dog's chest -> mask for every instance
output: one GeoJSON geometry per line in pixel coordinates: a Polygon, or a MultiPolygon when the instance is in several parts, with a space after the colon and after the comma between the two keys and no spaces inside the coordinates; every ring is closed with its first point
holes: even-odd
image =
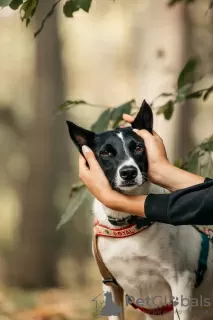
{"type": "MultiPolygon", "coordinates": [[[[199,233],[193,228],[189,226],[182,226],[176,227],[164,224],[155,223],[150,227],[133,236],[122,238],[118,238],[98,237],[98,248],[102,258],[106,266],[120,285],[129,296],[133,296],[135,300],[156,297],[162,297],[161,301],[157,301],[159,306],[169,303],[172,297],[170,283],[174,282],[178,275],[185,270],[190,270],[193,274],[196,269],[199,257],[200,237],[199,233]]],[[[114,212],[107,212],[108,209],[103,207],[97,199],[94,203],[93,209],[96,219],[104,226],[111,227],[107,218],[106,212],[110,215],[121,219],[128,215],[124,213],[114,212]]],[[[148,305],[144,300],[144,307],[156,307],[156,300],[154,305],[150,301],[148,305]]]]}
{"type": "MultiPolygon", "coordinates": [[[[98,240],[98,246],[103,260],[106,266],[129,296],[133,296],[135,300],[140,299],[144,299],[153,296],[160,295],[164,292],[165,299],[169,302],[171,298],[171,294],[169,286],[165,278],[171,271],[171,264],[165,259],[161,259],[160,256],[165,256],[167,250],[168,254],[168,247],[162,242],[162,249],[156,248],[156,246],[152,240],[153,232],[146,230],[132,237],[117,239],[113,239],[101,237],[98,240]],[[146,231],[146,238],[141,234],[146,231]]],[[[171,257],[172,253],[170,251],[169,256],[171,257]]]]}

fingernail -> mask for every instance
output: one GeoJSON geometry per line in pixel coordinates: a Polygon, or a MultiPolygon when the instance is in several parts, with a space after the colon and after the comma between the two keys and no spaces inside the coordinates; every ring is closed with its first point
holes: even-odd
{"type": "Polygon", "coordinates": [[[84,145],[83,144],[82,149],[83,154],[85,154],[91,151],[91,150],[88,146],[84,145]]]}
{"type": "Polygon", "coordinates": [[[139,130],[137,129],[133,129],[134,132],[139,132],[139,130]]]}

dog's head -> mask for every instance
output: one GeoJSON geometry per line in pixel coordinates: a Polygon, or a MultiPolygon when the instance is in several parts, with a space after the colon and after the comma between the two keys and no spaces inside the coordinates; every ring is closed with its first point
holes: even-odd
{"type": "Polygon", "coordinates": [[[117,128],[114,130],[108,131],[98,134],[75,125],[73,122],[67,121],[70,136],[82,155],[82,146],[85,145],[89,146],[93,151],[108,180],[112,187],[112,188],[125,193],[131,192],[139,187],[147,181],[147,175],[148,165],[144,141],[131,129],[145,129],[152,133],[153,123],[153,114],[150,106],[144,100],[140,109],[131,127],[121,128],[117,128]]]}

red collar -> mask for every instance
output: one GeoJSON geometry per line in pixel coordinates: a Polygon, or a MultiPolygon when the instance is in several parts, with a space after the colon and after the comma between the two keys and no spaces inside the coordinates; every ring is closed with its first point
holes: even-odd
{"type": "Polygon", "coordinates": [[[101,224],[100,224],[98,220],[95,220],[94,223],[94,231],[97,236],[101,236],[115,238],[123,238],[131,236],[136,234],[142,231],[150,226],[143,226],[139,228],[138,229],[136,224],[132,224],[125,227],[119,228],[110,228],[101,224]]]}
{"type": "Polygon", "coordinates": [[[167,313],[173,311],[173,303],[171,302],[170,304],[163,306],[151,309],[146,308],[139,306],[137,306],[133,301],[131,304],[135,309],[139,309],[140,310],[144,313],[152,315],[162,315],[167,313]]]}

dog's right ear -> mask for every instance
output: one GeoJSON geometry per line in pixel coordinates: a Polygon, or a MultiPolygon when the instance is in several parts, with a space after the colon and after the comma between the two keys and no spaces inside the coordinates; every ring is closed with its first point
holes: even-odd
{"type": "Polygon", "coordinates": [[[149,104],[144,100],[142,103],[141,107],[135,119],[132,124],[132,128],[135,129],[140,129],[138,130],[144,129],[148,130],[151,134],[152,133],[153,127],[153,113],[151,108],[149,104]]]}
{"type": "Polygon", "coordinates": [[[92,147],[95,136],[95,133],[91,131],[85,129],[78,126],[72,122],[70,121],[66,121],[66,122],[68,126],[70,136],[72,140],[77,147],[80,153],[82,154],[82,146],[85,145],[86,145],[91,148],[92,147]]]}

